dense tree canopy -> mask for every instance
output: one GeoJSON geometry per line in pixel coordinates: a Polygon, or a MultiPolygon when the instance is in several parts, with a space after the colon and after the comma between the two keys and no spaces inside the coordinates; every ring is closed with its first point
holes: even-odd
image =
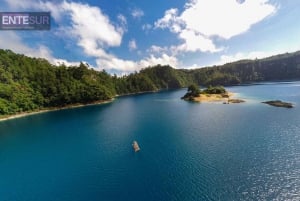
{"type": "Polygon", "coordinates": [[[190,84],[192,85],[188,86],[187,92],[182,98],[182,99],[189,100],[193,100],[195,96],[196,97],[199,97],[201,92],[200,88],[195,84],[190,84]]]}
{"type": "Polygon", "coordinates": [[[0,50],[0,115],[7,115],[27,111],[32,111],[50,107],[59,107],[71,104],[84,103],[89,103],[101,100],[108,100],[118,95],[141,92],[186,87],[192,84],[205,86],[212,85],[229,85],[252,82],[263,81],[286,80],[294,80],[300,78],[300,52],[296,52],[291,54],[285,54],[259,60],[247,60],[226,64],[222,66],[209,67],[192,70],[175,69],[169,66],[163,66],[159,65],[143,69],[138,73],[134,73],[120,77],[113,76],[104,71],[96,71],[89,68],[87,64],[82,63],[78,66],[66,67],[64,64],[57,66],[50,64],[47,60],[38,58],[31,58],[23,55],[17,54],[9,50],[0,50]]]}
{"type": "Polygon", "coordinates": [[[223,86],[210,86],[212,85],[208,86],[209,87],[201,92],[201,93],[206,94],[223,94],[227,93],[227,92],[223,86]]]}

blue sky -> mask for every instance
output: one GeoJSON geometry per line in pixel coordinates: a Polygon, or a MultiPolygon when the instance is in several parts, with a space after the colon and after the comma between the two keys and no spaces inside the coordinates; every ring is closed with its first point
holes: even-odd
{"type": "Polygon", "coordinates": [[[176,68],[193,68],[216,65],[243,59],[251,59],[267,57],[276,54],[300,50],[300,0],[162,0],[158,1],[148,0],[102,0],[70,1],[54,0],[50,1],[30,0],[25,1],[15,0],[0,0],[1,6],[0,11],[20,12],[25,11],[50,11],[52,18],[52,27],[50,31],[0,31],[0,48],[7,49],[30,56],[47,58],[53,64],[65,63],[67,65],[74,65],[81,61],[87,62],[93,68],[119,74],[129,73],[151,65],[162,64],[168,64],[176,68]]]}

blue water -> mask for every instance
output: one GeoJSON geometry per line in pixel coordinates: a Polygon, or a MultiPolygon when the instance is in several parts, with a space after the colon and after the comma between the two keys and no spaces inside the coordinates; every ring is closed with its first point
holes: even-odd
{"type": "Polygon", "coordinates": [[[123,97],[109,104],[50,112],[7,121],[0,122],[0,201],[95,201],[160,201],[237,200],[300,200],[300,81],[291,83],[268,83],[257,85],[231,87],[227,89],[236,93],[236,97],[246,98],[247,102],[242,104],[202,103],[193,103],[180,100],[181,96],[185,93],[185,89],[165,92],[123,97]],[[263,100],[279,99],[294,103],[296,107],[292,109],[272,107],[259,102],[263,100]],[[140,152],[134,153],[131,146],[132,140],[137,140],[141,148],[140,152]]]}

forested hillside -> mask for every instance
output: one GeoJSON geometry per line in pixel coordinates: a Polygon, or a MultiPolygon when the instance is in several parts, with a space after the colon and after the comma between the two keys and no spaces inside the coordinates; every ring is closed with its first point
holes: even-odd
{"type": "Polygon", "coordinates": [[[217,66],[204,68],[193,70],[193,74],[195,75],[195,80],[198,84],[207,85],[229,85],[245,83],[253,82],[266,81],[293,80],[300,79],[300,51],[293,53],[288,53],[270,57],[269,58],[252,60],[243,60],[236,62],[226,64],[221,66],[217,66]]]}
{"type": "Polygon", "coordinates": [[[0,115],[8,115],[26,111],[32,111],[50,107],[62,107],[70,104],[85,103],[89,103],[101,100],[108,100],[118,95],[141,92],[184,87],[194,83],[200,85],[230,85],[243,83],[263,81],[292,80],[300,79],[300,52],[288,54],[279,55],[264,59],[258,60],[245,60],[227,64],[220,66],[209,67],[192,70],[175,69],[169,66],[163,66],[159,65],[141,70],[140,72],[120,77],[110,75],[104,71],[100,72],[89,68],[87,64],[82,63],[78,66],[65,67],[65,65],[55,66],[51,64],[45,59],[33,58],[14,53],[9,50],[0,50],[0,115]]]}
{"type": "Polygon", "coordinates": [[[86,103],[98,100],[105,100],[109,99],[115,95],[114,85],[111,76],[104,72],[98,72],[87,68],[87,66],[81,63],[79,67],[54,66],[44,59],[39,59],[31,58],[8,51],[0,50],[0,114],[13,114],[18,112],[35,110],[47,107],[51,107],[62,106],[75,103],[86,103]]]}

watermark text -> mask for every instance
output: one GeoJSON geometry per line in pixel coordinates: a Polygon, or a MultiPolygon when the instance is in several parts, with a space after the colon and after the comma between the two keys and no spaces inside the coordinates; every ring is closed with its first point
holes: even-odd
{"type": "Polygon", "coordinates": [[[0,30],[50,30],[51,24],[51,19],[50,12],[0,12],[0,30]]]}

